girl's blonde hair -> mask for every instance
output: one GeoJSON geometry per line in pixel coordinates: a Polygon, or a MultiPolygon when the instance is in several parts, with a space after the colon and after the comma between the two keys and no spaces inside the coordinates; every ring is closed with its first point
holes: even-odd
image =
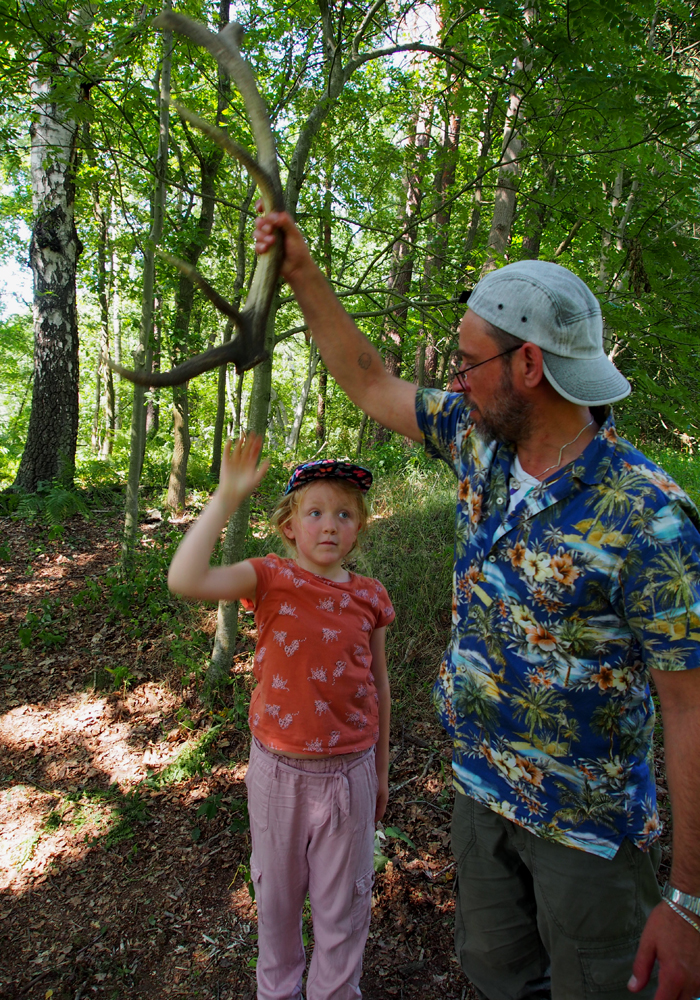
{"type": "Polygon", "coordinates": [[[295,514],[300,504],[302,497],[307,490],[318,482],[325,481],[331,483],[352,500],[352,504],[358,517],[358,537],[348,555],[360,548],[360,536],[366,531],[370,514],[369,505],[366,494],[350,483],[339,478],[327,477],[305,484],[280,498],[271,514],[270,521],[275,531],[279,535],[288,551],[296,554],[296,547],[292,539],[288,538],[284,532],[284,528],[295,514]]]}

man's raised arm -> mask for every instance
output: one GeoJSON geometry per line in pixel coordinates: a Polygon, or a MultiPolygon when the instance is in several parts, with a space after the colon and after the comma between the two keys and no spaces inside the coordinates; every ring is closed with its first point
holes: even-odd
{"type": "Polygon", "coordinates": [[[288,213],[272,213],[256,221],[256,251],[264,254],[273,244],[276,229],[282,232],[285,243],[285,255],[281,273],[292,288],[314,340],[329,371],[353,402],[379,423],[418,442],[424,440],[415,417],[416,385],[392,376],[387,372],[377,351],[361,332],[339,301],[319,268],[312,259],[307,245],[288,213]]]}

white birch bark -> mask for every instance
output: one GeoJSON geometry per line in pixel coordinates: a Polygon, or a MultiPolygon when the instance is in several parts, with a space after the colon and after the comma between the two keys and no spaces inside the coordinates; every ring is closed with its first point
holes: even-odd
{"type": "Polygon", "coordinates": [[[74,71],[83,54],[82,44],[70,41],[90,25],[93,15],[88,5],[75,7],[69,14],[61,42],[53,51],[64,53],[49,59],[38,42],[31,53],[30,93],[34,114],[30,129],[30,170],[34,220],[29,254],[33,277],[34,353],[33,399],[27,438],[14,486],[32,493],[40,482],[56,479],[72,484],[78,425],[78,325],[76,303],[76,269],[82,246],[75,227],[75,174],[79,126],[76,110],[81,97],[80,80],[74,71]]]}

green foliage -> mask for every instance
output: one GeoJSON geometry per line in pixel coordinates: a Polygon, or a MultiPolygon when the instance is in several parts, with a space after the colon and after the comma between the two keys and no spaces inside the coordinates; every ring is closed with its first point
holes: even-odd
{"type": "Polygon", "coordinates": [[[431,463],[425,468],[419,449],[406,449],[403,471],[378,478],[373,489],[373,514],[369,532],[357,561],[357,571],[380,579],[387,589],[396,611],[396,620],[387,631],[387,651],[393,700],[400,715],[404,703],[415,704],[416,697],[428,699],[428,689],[432,684],[436,667],[449,638],[455,501],[455,482],[453,476],[442,463],[431,463]]]}
{"type": "Polygon", "coordinates": [[[36,493],[6,493],[0,499],[0,503],[13,518],[31,522],[40,521],[49,527],[48,538],[53,539],[60,537],[64,530],[64,523],[68,518],[79,515],[86,519],[89,518],[89,508],[84,498],[77,492],[68,488],[58,481],[47,483],[39,482],[36,493]]]}
{"type": "Polygon", "coordinates": [[[210,767],[210,755],[214,748],[221,729],[221,725],[214,725],[199,737],[184,747],[173,761],[157,774],[150,774],[147,780],[148,785],[155,788],[178,783],[205,772],[210,767]]]}
{"type": "Polygon", "coordinates": [[[416,845],[412,841],[400,828],[392,826],[384,827],[380,824],[378,828],[375,832],[374,842],[373,863],[375,872],[379,872],[383,871],[390,859],[384,852],[384,850],[387,839],[398,839],[406,843],[412,850],[416,850],[416,845]]]}
{"type": "Polygon", "coordinates": [[[123,841],[135,837],[135,825],[142,825],[148,821],[149,816],[147,807],[139,787],[117,797],[117,791],[111,790],[103,797],[114,802],[113,821],[108,831],[104,842],[106,847],[111,847],[123,841]]]}
{"type": "Polygon", "coordinates": [[[124,694],[136,678],[132,673],[128,665],[118,665],[113,668],[107,667],[105,668],[112,678],[112,686],[115,691],[121,689],[124,694]]]}
{"type": "Polygon", "coordinates": [[[66,643],[66,637],[60,630],[61,621],[66,611],[60,606],[60,601],[44,598],[36,608],[28,610],[23,623],[18,630],[19,639],[23,648],[38,646],[45,649],[59,647],[66,643]]]}
{"type": "Polygon", "coordinates": [[[32,332],[31,316],[27,314],[0,318],[0,355],[3,377],[0,387],[0,487],[9,486],[13,481],[21,456],[28,425],[28,420],[31,407],[32,371],[32,332]]]}

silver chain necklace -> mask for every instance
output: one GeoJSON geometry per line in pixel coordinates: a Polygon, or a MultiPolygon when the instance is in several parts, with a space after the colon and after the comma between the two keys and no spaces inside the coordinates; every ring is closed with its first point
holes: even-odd
{"type": "MultiPolygon", "coordinates": [[[[580,438],[584,431],[594,423],[594,417],[589,422],[581,428],[577,435],[571,440],[562,445],[560,449],[557,461],[553,464],[546,468],[536,476],[532,477],[541,481],[542,477],[548,472],[559,467],[561,463],[562,456],[565,449],[576,442],[580,438]]],[[[517,490],[522,484],[511,478],[512,485],[517,490]]]]}

